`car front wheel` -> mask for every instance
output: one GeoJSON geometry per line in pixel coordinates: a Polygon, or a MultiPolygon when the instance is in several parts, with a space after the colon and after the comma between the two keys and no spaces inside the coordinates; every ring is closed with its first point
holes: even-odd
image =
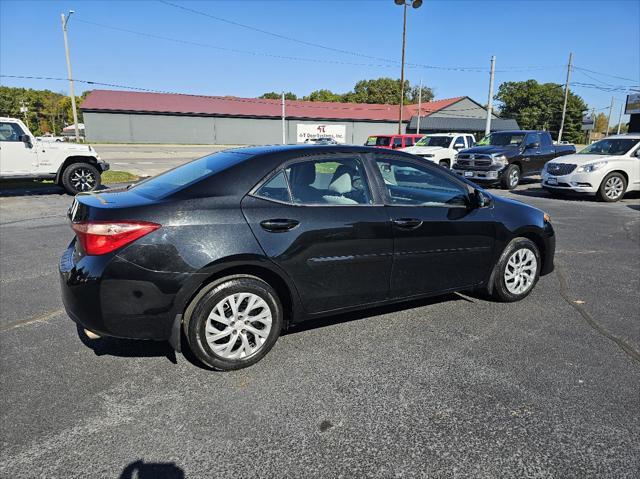
{"type": "Polygon", "coordinates": [[[624,195],[626,190],[627,184],[625,177],[620,173],[612,172],[605,177],[602,182],[598,191],[597,195],[600,200],[607,202],[615,202],[620,200],[624,195]]]}
{"type": "Polygon", "coordinates": [[[65,168],[62,174],[62,185],[69,194],[74,195],[83,192],[93,191],[101,185],[101,177],[97,168],[91,164],[85,163],[74,163],[65,168]]]}
{"type": "Polygon", "coordinates": [[[495,267],[493,276],[492,295],[495,299],[505,302],[514,302],[523,299],[532,291],[538,280],[542,263],[539,251],[535,243],[528,239],[520,237],[511,241],[504,251],[495,267]]]}
{"type": "Polygon", "coordinates": [[[225,371],[245,368],[257,362],[267,354],[279,337],[283,324],[283,313],[281,304],[276,293],[270,285],[260,279],[250,276],[242,276],[220,282],[208,292],[198,299],[191,315],[187,318],[184,326],[189,345],[194,354],[205,364],[215,369],[225,371]]]}
{"type": "Polygon", "coordinates": [[[520,168],[516,165],[510,165],[506,170],[502,176],[501,181],[501,185],[503,189],[513,190],[517,187],[520,181],[520,168]]]}

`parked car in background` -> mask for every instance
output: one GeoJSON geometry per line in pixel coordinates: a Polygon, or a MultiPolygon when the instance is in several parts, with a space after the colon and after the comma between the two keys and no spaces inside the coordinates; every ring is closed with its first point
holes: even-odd
{"type": "Polygon", "coordinates": [[[400,150],[423,158],[446,168],[450,168],[455,161],[459,151],[464,149],[473,147],[475,144],[475,139],[472,134],[450,133],[426,134],[412,146],[404,148],[400,150]]]}
{"type": "Polygon", "coordinates": [[[510,189],[516,188],[522,177],[540,174],[547,162],[557,157],[576,153],[575,145],[554,145],[548,131],[518,130],[514,131],[493,132],[477,143],[475,147],[460,152],[453,168],[456,173],[479,184],[500,184],[501,188],[510,189]]]}
{"type": "Polygon", "coordinates": [[[0,122],[0,179],[49,179],[63,187],[70,194],[93,190],[101,185],[101,173],[109,169],[109,164],[101,160],[96,151],[89,145],[83,145],[53,141],[47,142],[35,138],[23,122],[18,119],[1,117],[0,122]]]}
{"type": "Polygon", "coordinates": [[[629,191],[640,191],[640,133],[609,136],[591,144],[576,154],[553,160],[546,164],[542,174],[542,188],[554,195],[560,195],[566,193],[574,193],[588,195],[596,195],[601,201],[614,202],[622,199],[625,193],[629,191]]]}
{"type": "Polygon", "coordinates": [[[444,169],[401,152],[354,146],[290,146],[231,149],[201,158],[125,189],[78,195],[68,213],[75,236],[59,262],[63,301],[70,318],[94,334],[169,341],[179,351],[182,331],[193,353],[208,366],[223,370],[239,369],[257,362],[269,351],[287,325],[316,317],[432,295],[481,288],[501,301],[518,301],[528,296],[541,275],[552,272],[556,239],[548,216],[538,209],[489,194],[444,169]]]}
{"type": "Polygon", "coordinates": [[[326,145],[335,145],[339,143],[334,139],[330,137],[322,137],[320,138],[309,138],[304,141],[305,144],[326,145]]]}
{"type": "Polygon", "coordinates": [[[372,146],[380,148],[399,149],[412,146],[424,135],[414,134],[399,134],[395,135],[385,135],[369,136],[364,146],[372,146]]]}

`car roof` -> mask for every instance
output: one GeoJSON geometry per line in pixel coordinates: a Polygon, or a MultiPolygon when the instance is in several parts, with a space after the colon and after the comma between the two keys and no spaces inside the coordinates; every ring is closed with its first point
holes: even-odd
{"type": "Polygon", "coordinates": [[[436,136],[440,136],[444,137],[449,136],[463,135],[472,136],[472,134],[470,133],[464,133],[451,132],[447,133],[430,133],[423,135],[426,136],[434,137],[436,136]]]}
{"type": "Polygon", "coordinates": [[[326,152],[364,153],[371,152],[379,152],[379,148],[354,145],[321,145],[298,144],[294,145],[275,145],[253,146],[236,148],[228,150],[253,156],[258,156],[275,154],[280,153],[288,153],[292,154],[313,152],[314,154],[326,152]]]}

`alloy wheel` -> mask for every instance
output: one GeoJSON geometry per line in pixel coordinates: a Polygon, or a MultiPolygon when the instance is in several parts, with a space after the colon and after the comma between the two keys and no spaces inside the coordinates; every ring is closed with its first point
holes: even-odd
{"type": "Polygon", "coordinates": [[[218,302],[209,315],[205,327],[205,336],[208,345],[215,354],[226,359],[241,359],[251,356],[261,349],[268,337],[272,326],[272,312],[265,300],[253,293],[237,293],[228,296],[218,302]]]}
{"type": "Polygon", "coordinates": [[[509,175],[509,183],[512,188],[514,188],[518,185],[519,181],[519,173],[517,169],[518,168],[514,168],[509,175]]]}
{"type": "Polygon", "coordinates": [[[604,190],[605,194],[609,199],[613,200],[617,199],[621,196],[623,192],[624,186],[623,180],[618,176],[611,176],[606,182],[604,186],[604,190]]]}
{"type": "Polygon", "coordinates": [[[93,174],[90,170],[83,168],[79,168],[74,171],[69,180],[72,186],[78,191],[89,191],[93,189],[96,184],[96,180],[93,174]]]}
{"type": "Polygon", "coordinates": [[[513,294],[518,295],[525,293],[531,288],[535,280],[537,269],[537,260],[535,254],[529,248],[521,248],[512,253],[507,263],[504,274],[505,285],[508,291],[513,294]]]}

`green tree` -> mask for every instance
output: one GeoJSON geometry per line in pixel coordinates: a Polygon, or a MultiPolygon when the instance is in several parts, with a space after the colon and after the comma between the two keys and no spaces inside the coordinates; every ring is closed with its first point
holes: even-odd
{"type": "MultiPolygon", "coordinates": [[[[407,95],[407,99],[410,104],[417,104],[419,99],[420,86],[419,85],[411,87],[407,95]]],[[[433,100],[434,96],[433,90],[431,88],[423,86],[422,91],[421,102],[428,102],[433,100]]]]}
{"type": "Polygon", "coordinates": [[[601,112],[596,115],[596,116],[594,128],[594,131],[600,133],[605,133],[607,128],[607,117],[608,116],[601,112]]]}
{"type": "Polygon", "coordinates": [[[307,96],[303,97],[304,100],[309,101],[334,102],[339,102],[344,101],[344,95],[335,93],[327,89],[320,89],[312,92],[307,96]]]}
{"type": "MultiPolygon", "coordinates": [[[[358,81],[355,86],[353,91],[344,96],[348,101],[356,103],[394,104],[399,103],[401,82],[398,80],[386,77],[375,79],[358,81]]],[[[409,103],[409,94],[411,89],[409,81],[405,80],[404,85],[404,98],[403,103],[409,103]]]]}
{"type": "MultiPolygon", "coordinates": [[[[19,118],[25,122],[34,135],[38,136],[47,133],[60,134],[63,127],[72,123],[73,118],[70,98],[62,93],[58,93],[47,90],[38,90],[12,87],[0,86],[0,116],[5,116],[19,118]],[[22,105],[26,106],[28,110],[26,114],[19,111],[22,105]]],[[[78,107],[89,92],[87,91],[80,97],[76,97],[76,103],[78,107]]],[[[78,108],[78,122],[83,121],[81,112],[78,108]]]]}
{"type": "MultiPolygon", "coordinates": [[[[507,118],[515,118],[522,129],[531,129],[548,130],[556,139],[560,128],[564,95],[564,90],[560,84],[548,83],[541,84],[534,80],[528,80],[519,82],[506,82],[500,85],[497,94],[494,98],[500,103],[499,108],[501,115],[507,118]]],[[[563,139],[575,142],[580,142],[584,135],[581,129],[583,113],[587,110],[587,106],[581,97],[570,92],[568,97],[563,139]]]]}
{"type": "MultiPolygon", "coordinates": [[[[265,93],[258,98],[262,99],[281,99],[282,95],[282,93],[274,92],[269,92],[265,93]]],[[[297,100],[297,96],[294,93],[290,92],[286,92],[284,96],[286,100],[297,100]]]]}

